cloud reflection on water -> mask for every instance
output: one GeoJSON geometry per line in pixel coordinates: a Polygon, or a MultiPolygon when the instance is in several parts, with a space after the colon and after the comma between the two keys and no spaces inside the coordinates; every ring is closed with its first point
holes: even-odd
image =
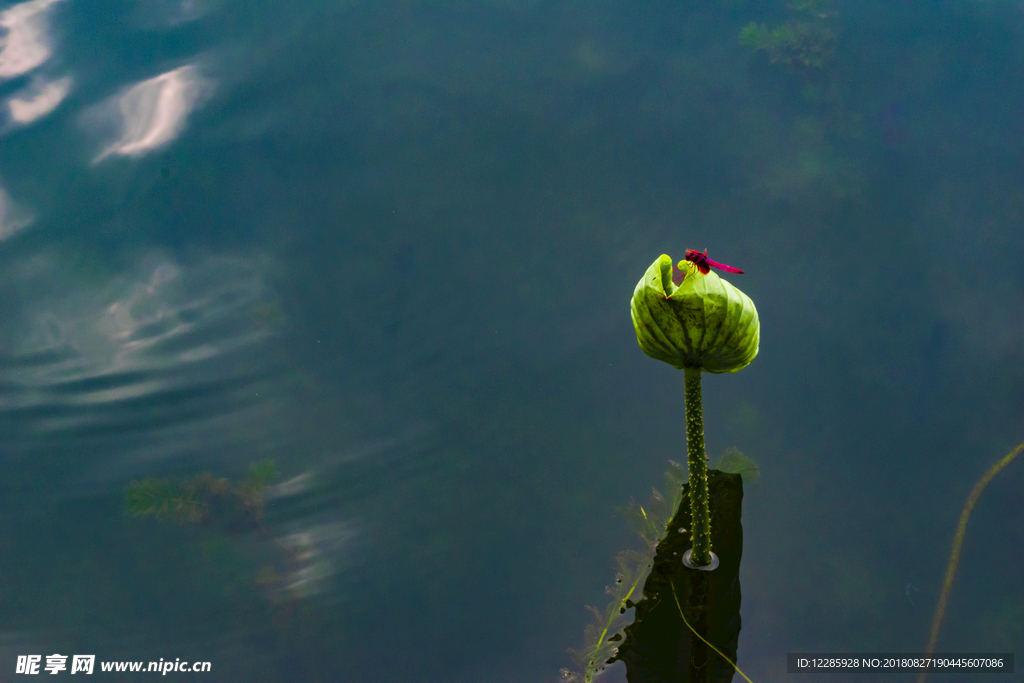
{"type": "Polygon", "coordinates": [[[2,40],[0,51],[0,78],[11,78],[24,74],[42,64],[50,57],[52,52],[47,13],[50,7],[61,0],[34,0],[12,6],[0,13],[0,28],[5,29],[7,33],[2,40]]]}
{"type": "Polygon", "coordinates": [[[92,163],[98,162],[111,155],[139,156],[162,146],[177,138],[184,129],[187,116],[212,93],[212,83],[201,77],[195,65],[186,65],[133,85],[112,100],[98,106],[89,118],[104,117],[114,121],[119,130],[119,138],[96,157],[92,163]]]}
{"type": "Polygon", "coordinates": [[[12,123],[27,124],[53,111],[63,100],[70,91],[71,83],[70,76],[54,80],[37,79],[30,86],[8,100],[7,105],[12,123]]]}
{"type": "MultiPolygon", "coordinates": [[[[0,39],[0,78],[7,79],[21,76],[43,65],[52,55],[52,41],[49,28],[49,8],[59,0],[33,0],[15,5],[0,13],[0,29],[6,29],[6,35],[0,39]]],[[[70,91],[72,79],[67,76],[55,79],[35,74],[30,85],[20,90],[5,102],[10,124],[17,126],[28,124],[52,112],[65,98],[70,91]]]]}
{"type": "Polygon", "coordinates": [[[278,320],[259,312],[276,300],[264,281],[263,264],[257,259],[215,257],[189,266],[156,256],[136,274],[91,288],[81,283],[65,289],[58,284],[68,277],[56,256],[38,256],[9,273],[3,286],[36,295],[23,297],[21,313],[9,315],[0,336],[0,407],[20,426],[17,434],[6,435],[11,449],[103,442],[109,452],[128,450],[128,460],[159,452],[183,454],[208,443],[211,433],[231,429],[218,418],[231,417],[246,406],[260,403],[257,386],[274,365],[271,353],[261,346],[274,335],[278,320]]]}
{"type": "Polygon", "coordinates": [[[29,225],[32,221],[32,217],[30,213],[11,200],[7,192],[0,186],[0,241],[4,240],[16,234],[29,225]]]}

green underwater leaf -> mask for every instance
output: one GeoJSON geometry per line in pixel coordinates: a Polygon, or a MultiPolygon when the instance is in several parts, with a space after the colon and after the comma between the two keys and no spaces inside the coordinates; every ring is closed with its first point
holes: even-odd
{"type": "Polygon", "coordinates": [[[249,465],[249,475],[246,480],[247,483],[255,487],[266,487],[278,474],[275,460],[271,459],[265,459],[249,465]]]}
{"type": "Polygon", "coordinates": [[[751,22],[741,29],[740,38],[740,44],[747,46],[755,50],[763,49],[767,49],[770,43],[769,30],[762,24],[760,25],[754,22],[751,22]]]}
{"type": "Polygon", "coordinates": [[[722,472],[740,474],[745,484],[753,483],[759,479],[760,475],[760,469],[758,465],[754,460],[735,448],[729,448],[722,455],[714,465],[709,467],[709,469],[714,469],[722,472]]]}

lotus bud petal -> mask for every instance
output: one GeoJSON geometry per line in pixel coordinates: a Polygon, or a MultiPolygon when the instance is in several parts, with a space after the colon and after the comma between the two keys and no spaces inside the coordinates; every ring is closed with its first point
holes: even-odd
{"type": "Polygon", "coordinates": [[[663,254],[649,268],[636,287],[631,302],[631,313],[639,345],[648,356],[668,363],[676,368],[695,367],[709,373],[733,373],[748,365],[759,352],[759,321],[755,305],[743,292],[713,272],[701,273],[691,262],[681,261],[678,268],[687,270],[687,275],[679,287],[672,280],[672,258],[663,254]]]}

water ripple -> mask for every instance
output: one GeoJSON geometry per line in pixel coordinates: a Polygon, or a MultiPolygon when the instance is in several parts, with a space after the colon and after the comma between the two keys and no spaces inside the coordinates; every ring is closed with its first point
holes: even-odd
{"type": "Polygon", "coordinates": [[[1,283],[5,288],[41,294],[21,299],[21,316],[12,316],[0,331],[0,434],[7,453],[91,449],[131,459],[154,453],[183,453],[214,440],[209,431],[225,433],[238,416],[272,400],[276,363],[270,344],[285,318],[257,260],[217,258],[186,266],[165,258],[153,260],[133,274],[92,290],[68,285],[58,295],[42,282],[62,277],[58,261],[22,270],[17,283],[1,283]]]}

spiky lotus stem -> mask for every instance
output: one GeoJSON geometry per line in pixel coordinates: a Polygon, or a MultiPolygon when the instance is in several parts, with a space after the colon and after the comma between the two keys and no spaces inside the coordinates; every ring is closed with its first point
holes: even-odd
{"type": "Polygon", "coordinates": [[[706,460],[702,411],[701,378],[701,367],[686,366],[684,370],[686,429],[692,535],[693,544],[690,559],[693,565],[701,567],[712,563],[707,465],[706,460]]]}

